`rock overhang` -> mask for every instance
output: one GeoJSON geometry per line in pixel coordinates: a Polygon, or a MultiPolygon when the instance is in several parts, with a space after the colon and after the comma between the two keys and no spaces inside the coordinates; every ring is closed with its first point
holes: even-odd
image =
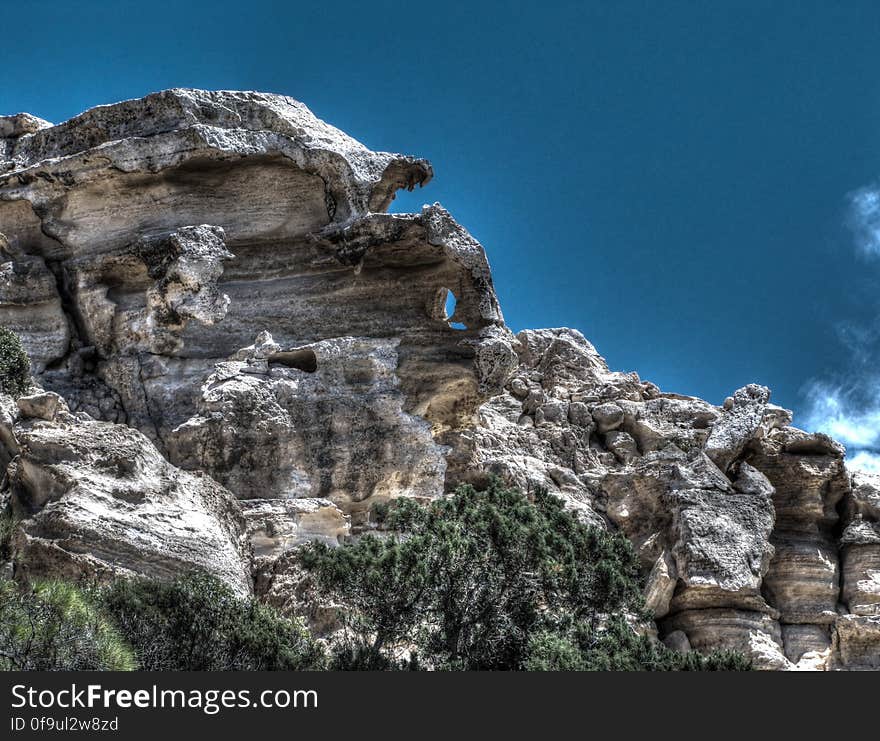
{"type": "MultiPolygon", "coordinates": [[[[479,403],[500,388],[515,363],[512,335],[505,329],[484,249],[437,203],[416,214],[383,214],[396,190],[426,184],[434,174],[429,162],[418,158],[372,150],[314,116],[303,104],[285,96],[248,92],[175,89],[90,110],[54,127],[29,116],[8,117],[0,168],[0,232],[5,233],[9,274],[21,275],[25,264],[47,289],[16,303],[21,287],[13,280],[0,298],[0,318],[20,331],[41,383],[66,394],[73,408],[109,421],[123,421],[145,433],[167,454],[172,432],[199,411],[199,388],[215,368],[269,329],[284,356],[312,347],[394,344],[393,385],[401,429],[412,429],[411,415],[427,420],[429,448],[450,430],[469,423],[479,403]],[[454,316],[446,317],[441,298],[451,293],[457,301],[454,316]]],[[[322,363],[313,370],[318,386],[335,365],[322,363]]],[[[442,465],[434,474],[443,490],[442,465]]],[[[438,492],[437,480],[426,488],[438,492]]]]}

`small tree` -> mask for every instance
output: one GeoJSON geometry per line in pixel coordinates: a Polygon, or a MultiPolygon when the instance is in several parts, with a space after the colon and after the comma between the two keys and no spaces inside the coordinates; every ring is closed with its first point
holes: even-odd
{"type": "Polygon", "coordinates": [[[301,622],[284,618],[273,609],[254,600],[239,598],[224,584],[215,578],[200,574],[192,574],[169,583],[144,579],[120,580],[98,593],[101,603],[115,621],[121,633],[131,643],[143,670],[298,670],[322,668],[324,659],[323,649],[309,634],[301,622]]]}
{"type": "Polygon", "coordinates": [[[8,328],[0,326],[0,390],[17,398],[25,393],[31,387],[30,372],[30,361],[18,336],[8,328]]]}
{"type": "Polygon", "coordinates": [[[23,586],[4,579],[0,583],[0,670],[131,670],[136,668],[134,654],[116,630],[89,600],[88,595],[74,585],[56,580],[45,581],[23,586]]]}

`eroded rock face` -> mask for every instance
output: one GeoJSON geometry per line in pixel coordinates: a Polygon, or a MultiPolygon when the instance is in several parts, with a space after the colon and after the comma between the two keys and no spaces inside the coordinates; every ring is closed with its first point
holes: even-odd
{"type": "Polygon", "coordinates": [[[835,654],[842,668],[862,670],[867,669],[880,670],[880,652],[876,649],[880,643],[880,616],[861,616],[848,614],[840,617],[835,626],[835,654]]]}
{"type": "Polygon", "coordinates": [[[852,483],[843,463],[843,448],[826,437],[791,428],[791,413],[770,403],[767,388],[753,385],[736,391],[720,408],[690,397],[664,393],[632,374],[612,373],[592,346],[578,333],[563,329],[519,333],[519,365],[501,393],[480,407],[480,424],[463,434],[449,459],[451,469],[473,480],[490,471],[525,489],[541,486],[563,497],[584,519],[621,530],[635,546],[647,579],[646,600],[657,618],[661,639],[700,650],[734,647],[751,655],[758,667],[768,669],[826,669],[855,667],[880,652],[869,617],[877,615],[877,479],[859,474],[852,483]]]}
{"type": "Polygon", "coordinates": [[[844,516],[845,528],[840,539],[842,555],[842,597],[850,613],[861,616],[880,616],[880,475],[857,472],[852,476],[852,488],[845,501],[844,516]]]}
{"type": "MultiPolygon", "coordinates": [[[[776,552],[764,581],[764,595],[781,611],[780,619],[790,636],[810,635],[809,648],[820,642],[827,648],[831,641],[831,630],[838,617],[838,608],[841,601],[839,547],[836,536],[839,526],[838,505],[850,487],[849,477],[843,465],[843,448],[823,435],[809,435],[793,428],[788,427],[775,430],[755,443],[748,461],[764,472],[775,488],[774,501],[776,524],[771,541],[776,552]]],[[[791,660],[799,660],[800,638],[786,648],[791,660]]]]}
{"type": "Polygon", "coordinates": [[[399,341],[345,337],[285,350],[264,332],[255,344],[237,353],[234,360],[220,363],[204,383],[196,415],[175,429],[169,437],[170,458],[184,468],[204,470],[243,499],[264,498],[267,492],[284,499],[326,497],[351,514],[354,524],[366,524],[371,506],[395,496],[434,497],[444,494],[446,447],[435,442],[428,420],[404,410],[407,399],[399,381],[399,341]]]}
{"type": "Polygon", "coordinates": [[[5,236],[0,233],[0,323],[18,334],[26,344],[35,371],[42,372],[48,364],[66,353],[70,343],[71,335],[67,317],[62,309],[55,278],[41,257],[28,255],[18,251],[12,250],[5,236]]]}
{"type": "Polygon", "coordinates": [[[316,540],[336,547],[350,532],[349,520],[330,500],[314,498],[296,499],[251,499],[240,503],[247,527],[248,536],[253,547],[255,559],[274,559],[297,546],[316,540]]]}
{"type": "Polygon", "coordinates": [[[753,384],[736,391],[733,396],[725,400],[720,418],[714,424],[704,447],[706,453],[722,471],[726,471],[732,462],[738,458],[749,441],[753,439],[762,422],[770,394],[769,389],[753,384]]]}
{"type": "Polygon", "coordinates": [[[250,550],[245,533],[245,521],[233,496],[208,476],[184,472],[169,464],[142,434],[131,428],[72,415],[56,394],[40,394],[17,400],[20,412],[4,423],[4,445],[13,444],[15,457],[6,470],[13,517],[20,521],[11,538],[17,577],[60,577],[101,581],[116,575],[144,575],[156,578],[171,578],[187,570],[200,569],[219,577],[242,595],[251,592],[250,550]]]}
{"type": "Polygon", "coordinates": [[[426,184],[433,172],[425,160],[369,150],[286,97],[255,93],[173,90],[89,111],[57,127],[25,114],[0,118],[0,320],[20,333],[41,388],[16,403],[0,397],[0,461],[9,468],[5,495],[24,517],[13,542],[18,573],[99,576],[137,572],[165,578],[192,568],[203,568],[289,612],[307,615],[314,626],[333,623],[333,606],[319,604],[295,561],[295,549],[312,538],[332,544],[372,527],[372,508],[394,497],[437,498],[464,480],[478,484],[495,474],[527,492],[542,487],[562,497],[584,521],[623,532],[638,551],[661,640],[678,650],[738,648],[764,669],[877,667],[880,650],[880,485],[877,478],[847,473],[840,445],[792,427],[791,413],[770,403],[769,389],[754,384],[735,391],[720,407],[692,397],[666,393],[632,373],[613,372],[583,335],[572,329],[525,330],[514,336],[504,324],[484,250],[439,204],[405,216],[384,213],[398,188],[426,184]]]}
{"type": "Polygon", "coordinates": [[[372,151],[313,116],[303,105],[286,97],[251,93],[175,90],[92,110],[56,127],[43,126],[26,117],[7,118],[0,167],[0,226],[9,260],[0,273],[0,318],[19,332],[32,355],[39,383],[64,395],[73,410],[138,428],[177,463],[209,471],[243,498],[268,488],[279,496],[327,496],[346,503],[402,493],[434,497],[446,487],[442,436],[470,424],[477,406],[502,386],[516,362],[512,335],[505,329],[483,248],[438,205],[409,216],[383,214],[398,188],[425,184],[433,174],[427,161],[372,151]],[[310,347],[322,357],[312,379],[297,378],[305,373],[279,356],[271,361],[273,377],[216,381],[220,367],[267,330],[286,354],[310,347]],[[255,429],[232,432],[217,420],[248,408],[255,429]],[[323,396],[307,404],[292,387],[323,396]],[[233,452],[253,451],[256,457],[229,462],[233,452]],[[448,293],[457,299],[453,316],[445,316],[448,293]]]}

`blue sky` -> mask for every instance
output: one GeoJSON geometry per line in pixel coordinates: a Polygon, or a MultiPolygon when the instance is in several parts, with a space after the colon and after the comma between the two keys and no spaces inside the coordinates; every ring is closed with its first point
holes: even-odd
{"type": "Polygon", "coordinates": [[[0,49],[0,112],[28,111],[57,122],[91,106],[174,86],[263,90],[289,94],[372,148],[406,152],[431,158],[437,175],[427,189],[400,197],[394,210],[417,210],[423,202],[440,201],[483,242],[488,252],[508,323],[514,328],[572,325],[582,330],[616,369],[637,371],[667,390],[699,395],[717,403],[737,387],[754,380],[772,387],[776,402],[795,409],[801,426],[827,428],[869,457],[880,447],[880,291],[880,85],[880,4],[874,1],[724,2],[469,2],[455,3],[201,1],[102,2],[45,0],[3,8],[7,40],[0,49]]]}

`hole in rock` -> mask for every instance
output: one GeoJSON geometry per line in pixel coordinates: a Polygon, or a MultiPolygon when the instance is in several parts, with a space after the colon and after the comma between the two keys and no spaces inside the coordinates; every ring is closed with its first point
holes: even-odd
{"type": "Polygon", "coordinates": [[[445,317],[448,321],[454,315],[457,302],[455,295],[451,290],[445,289],[446,293],[445,306],[445,317]]]}
{"type": "Polygon", "coordinates": [[[452,318],[455,314],[457,303],[457,299],[452,290],[444,288],[445,294],[444,320],[445,320],[450,328],[457,330],[466,330],[467,328],[464,323],[452,321],[452,318]]]}
{"type": "Polygon", "coordinates": [[[317,358],[315,352],[306,348],[287,351],[283,351],[272,354],[268,359],[270,364],[276,363],[300,370],[311,374],[317,370],[317,358]]]}

